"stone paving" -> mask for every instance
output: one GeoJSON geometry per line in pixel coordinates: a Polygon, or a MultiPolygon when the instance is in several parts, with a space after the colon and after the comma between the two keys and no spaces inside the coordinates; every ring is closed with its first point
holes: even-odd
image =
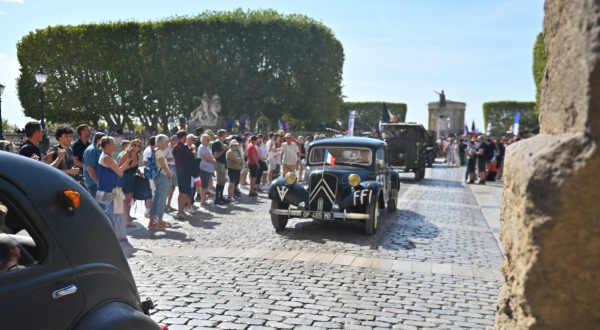
{"type": "MultiPolygon", "coordinates": [[[[286,230],[278,233],[272,228],[268,214],[269,200],[263,197],[258,199],[244,198],[238,203],[225,207],[212,205],[198,213],[189,222],[166,219],[174,227],[163,231],[149,231],[141,226],[130,232],[129,242],[132,246],[130,262],[142,297],[151,297],[158,304],[151,317],[173,329],[400,329],[436,329],[493,328],[496,297],[502,281],[498,269],[503,257],[474,193],[460,181],[464,174],[464,168],[449,168],[436,164],[419,183],[414,182],[412,174],[402,174],[402,184],[397,212],[392,213],[382,210],[380,214],[380,226],[375,236],[364,236],[361,225],[353,223],[315,222],[304,218],[290,221],[286,230]]],[[[139,224],[148,224],[138,213],[139,224]]]]}

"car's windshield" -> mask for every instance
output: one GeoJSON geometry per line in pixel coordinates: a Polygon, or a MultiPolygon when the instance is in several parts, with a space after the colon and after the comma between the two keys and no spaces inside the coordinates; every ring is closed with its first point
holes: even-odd
{"type": "Polygon", "coordinates": [[[414,126],[387,125],[383,125],[383,127],[386,138],[410,138],[419,140],[423,139],[423,133],[420,127],[414,126]]]}
{"type": "Polygon", "coordinates": [[[372,159],[372,153],[370,149],[353,147],[314,147],[311,148],[309,160],[310,164],[323,164],[326,152],[327,150],[335,160],[334,164],[358,165],[367,166],[371,165],[372,159]]]}

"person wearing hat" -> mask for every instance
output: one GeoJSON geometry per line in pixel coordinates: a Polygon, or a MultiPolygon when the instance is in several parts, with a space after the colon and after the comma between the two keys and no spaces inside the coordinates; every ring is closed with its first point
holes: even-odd
{"type": "Polygon", "coordinates": [[[240,153],[238,153],[239,143],[236,139],[232,139],[230,143],[230,147],[226,154],[227,168],[227,174],[229,179],[228,192],[228,196],[231,201],[234,198],[236,185],[239,184],[240,176],[242,165],[243,160],[240,153]]]}
{"type": "MultiPolygon", "coordinates": [[[[170,137],[170,142],[167,148],[164,153],[170,173],[176,173],[175,158],[173,152],[173,148],[178,144],[178,139],[176,135],[170,137]]],[[[172,195],[173,196],[175,188],[178,184],[177,175],[172,175],[172,176],[167,196],[167,199],[165,211],[167,213],[178,211],[171,206],[172,195]]]]}
{"type": "Polygon", "coordinates": [[[196,150],[198,150],[200,146],[201,142],[200,143],[200,138],[204,133],[205,130],[201,127],[197,127],[199,128],[196,128],[196,135],[197,139],[195,143],[196,147],[196,150]]]}
{"type": "Polygon", "coordinates": [[[281,148],[282,152],[282,157],[283,177],[289,172],[293,172],[295,175],[296,167],[297,163],[298,165],[299,159],[299,152],[298,145],[292,142],[292,135],[289,133],[285,133],[285,140],[286,142],[282,144],[281,148]]]}

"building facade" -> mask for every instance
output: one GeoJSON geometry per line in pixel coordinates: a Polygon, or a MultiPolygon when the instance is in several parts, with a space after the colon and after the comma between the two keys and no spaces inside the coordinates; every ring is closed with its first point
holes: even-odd
{"type": "Polygon", "coordinates": [[[439,135],[445,135],[457,133],[462,133],[464,131],[465,117],[466,103],[446,100],[446,108],[440,110],[439,102],[432,102],[428,103],[429,116],[428,125],[428,130],[438,131],[437,122],[436,118],[439,114],[441,123],[439,130],[439,135]]]}

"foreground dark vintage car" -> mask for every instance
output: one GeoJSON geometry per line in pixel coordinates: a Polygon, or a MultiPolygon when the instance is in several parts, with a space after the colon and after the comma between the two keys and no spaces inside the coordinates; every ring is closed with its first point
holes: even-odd
{"type": "Polygon", "coordinates": [[[347,137],[315,141],[308,147],[306,160],[308,188],[297,183],[296,175],[290,172],[283,178],[275,179],[269,189],[269,197],[272,201],[270,212],[272,223],[276,230],[284,230],[289,218],[309,218],[321,220],[363,221],[366,234],[372,235],[377,231],[379,210],[387,206],[388,211],[395,211],[400,187],[398,172],[389,167],[387,144],[381,140],[356,137],[347,137]],[[335,158],[335,165],[332,166],[323,161],[327,151],[335,158]]]}
{"type": "Polygon", "coordinates": [[[9,246],[14,253],[21,253],[18,262],[23,268],[0,273],[0,329],[134,329],[162,329],[146,315],[152,306],[151,300],[141,302],[129,265],[108,219],[94,199],[73,179],[52,167],[33,160],[6,152],[0,152],[0,201],[8,211],[5,216],[0,215],[2,230],[0,234],[0,249],[9,246]]]}
{"type": "Polygon", "coordinates": [[[433,156],[433,147],[429,146],[430,136],[423,126],[419,124],[407,123],[386,123],[381,125],[385,135],[385,142],[389,145],[390,153],[390,163],[394,168],[402,170],[405,172],[414,172],[416,182],[424,178],[428,152],[433,156]]]}

